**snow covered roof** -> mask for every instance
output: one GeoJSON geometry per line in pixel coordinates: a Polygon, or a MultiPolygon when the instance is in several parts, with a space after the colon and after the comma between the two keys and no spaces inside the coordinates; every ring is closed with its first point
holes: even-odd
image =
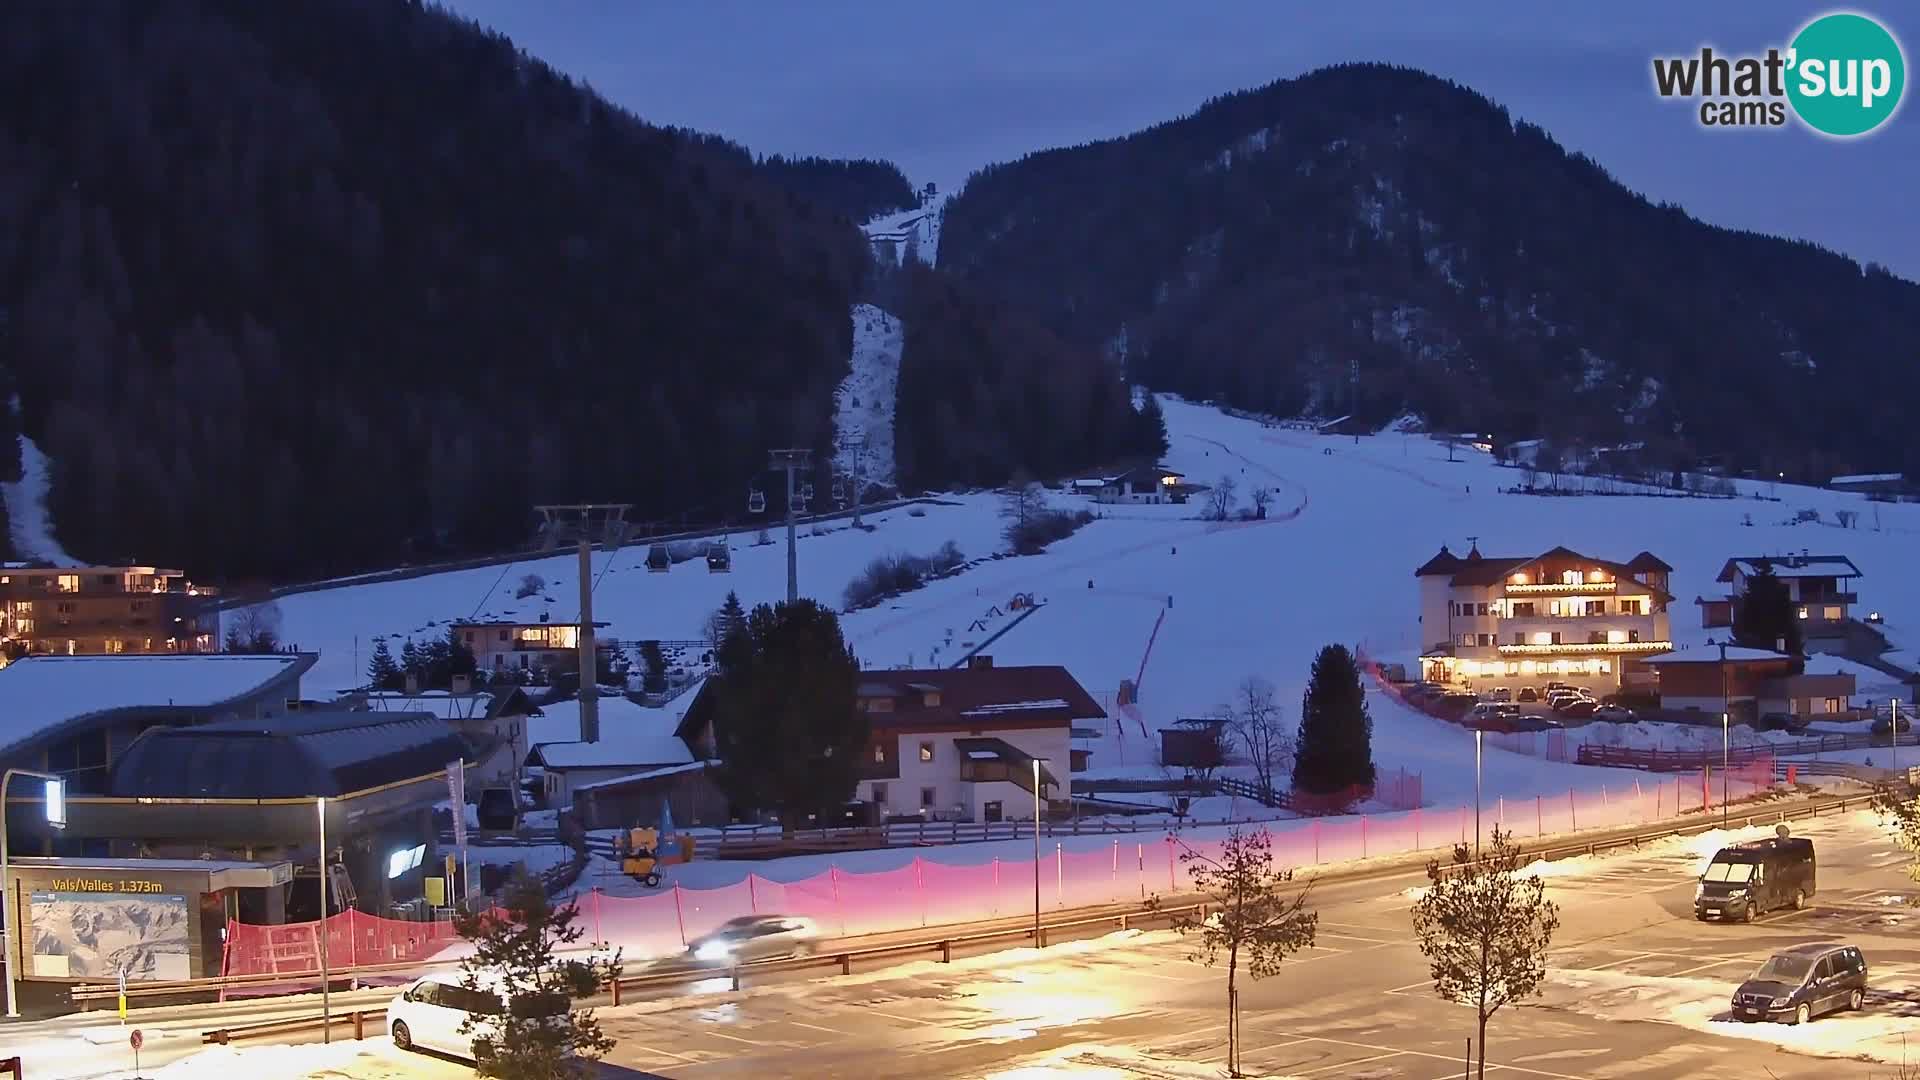
{"type": "Polygon", "coordinates": [[[1833,555],[1784,554],[1776,556],[1736,557],[1728,560],[1715,580],[1724,583],[1734,582],[1736,569],[1741,577],[1755,577],[1760,563],[1767,563],[1776,577],[1785,578],[1824,577],[1857,577],[1863,575],[1847,556],[1833,555]]]}
{"type": "Polygon", "coordinates": [[[1112,482],[1111,478],[1099,477],[1093,478],[1080,478],[1072,481],[1072,486],[1078,488],[1100,488],[1112,482]]]}
{"type": "Polygon", "coordinates": [[[600,741],[592,743],[579,742],[579,701],[573,698],[540,706],[541,715],[527,720],[530,760],[550,769],[663,766],[688,764],[695,760],[686,743],[674,734],[679,716],[664,709],[643,707],[622,696],[601,697],[598,704],[600,741]]]}
{"type": "Polygon", "coordinates": [[[1036,710],[1063,709],[1068,708],[1068,701],[1060,698],[1034,700],[981,705],[961,712],[962,716],[982,716],[1013,712],[1036,710]]]}
{"type": "Polygon", "coordinates": [[[1905,478],[1903,473],[1881,473],[1879,474],[1860,474],[1834,477],[1830,479],[1829,486],[1838,486],[1854,484],[1885,483],[1899,483],[1905,478]]]}
{"type": "Polygon", "coordinates": [[[705,761],[695,761],[690,763],[653,769],[628,775],[606,779],[582,786],[575,790],[592,790],[703,770],[713,763],[705,761]]]}
{"type": "MultiPolygon", "coordinates": [[[[1710,645],[1694,649],[1672,651],[1644,658],[1642,662],[1649,664],[1674,663],[1718,663],[1723,656],[1719,645],[1710,645]]],[[[1786,654],[1770,650],[1728,645],[1724,651],[1724,658],[1729,661],[1747,662],[1792,659],[1786,654]]]]}
{"type": "Polygon", "coordinates": [[[0,754],[47,731],[99,714],[122,709],[212,709],[258,694],[279,678],[297,678],[314,664],[317,654],[193,654],[57,656],[36,656],[20,659],[0,670],[0,754]]]}

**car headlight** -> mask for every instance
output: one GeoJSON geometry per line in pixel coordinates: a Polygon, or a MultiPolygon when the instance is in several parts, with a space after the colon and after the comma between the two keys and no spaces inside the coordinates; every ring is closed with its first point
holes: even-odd
{"type": "Polygon", "coordinates": [[[718,960],[727,958],[734,949],[729,942],[715,940],[703,943],[696,950],[695,955],[697,959],[706,960],[718,960]]]}
{"type": "Polygon", "coordinates": [[[1770,1007],[1777,1008],[1787,1005],[1790,1001],[1790,997],[1773,997],[1770,1002],[1770,1007]]]}
{"type": "Polygon", "coordinates": [[[1696,900],[1703,898],[1705,894],[1703,885],[1696,884],[1695,897],[1696,900]]]}

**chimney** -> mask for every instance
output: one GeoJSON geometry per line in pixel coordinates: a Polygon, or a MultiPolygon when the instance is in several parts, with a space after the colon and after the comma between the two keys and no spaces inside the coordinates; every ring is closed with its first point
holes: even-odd
{"type": "Polygon", "coordinates": [[[968,658],[968,670],[989,669],[993,667],[992,655],[976,654],[968,658]]]}
{"type": "Polygon", "coordinates": [[[450,693],[457,695],[464,695],[472,692],[472,680],[469,674],[455,674],[451,676],[450,693]]]}

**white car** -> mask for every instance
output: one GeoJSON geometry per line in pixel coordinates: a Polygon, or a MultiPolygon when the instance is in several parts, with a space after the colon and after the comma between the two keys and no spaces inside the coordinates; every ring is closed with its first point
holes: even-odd
{"type": "Polygon", "coordinates": [[[723,924],[712,932],[689,943],[684,959],[697,965],[730,965],[768,959],[804,956],[813,951],[820,936],[818,927],[812,920],[801,917],[759,915],[738,917],[723,924]]]}
{"type": "MultiPolygon", "coordinates": [[[[386,1007],[386,1024],[395,1046],[402,1050],[420,1047],[478,1061],[484,1044],[498,1035],[495,1018],[506,1012],[502,995],[492,991],[467,987],[461,974],[428,975],[413,982],[386,1007]]],[[[528,1016],[564,1016],[570,1008],[570,999],[557,993],[516,999],[515,1013],[528,1016]]]]}
{"type": "Polygon", "coordinates": [[[1626,722],[1634,722],[1635,715],[1631,709],[1623,706],[1613,705],[1605,705],[1595,710],[1592,718],[1597,721],[1626,722]]]}

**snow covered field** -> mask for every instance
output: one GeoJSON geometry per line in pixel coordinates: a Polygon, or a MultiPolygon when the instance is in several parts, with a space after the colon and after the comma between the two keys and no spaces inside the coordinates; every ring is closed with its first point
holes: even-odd
{"type": "MultiPolygon", "coordinates": [[[[1791,486],[1745,483],[1742,489],[1763,498],[1543,497],[1499,493],[1519,476],[1472,449],[1448,450],[1425,436],[1326,437],[1229,417],[1209,407],[1163,398],[1172,444],[1166,464],[1205,484],[1230,475],[1243,493],[1259,484],[1277,493],[1267,522],[1217,523],[1196,520],[1200,506],[1098,506],[1101,518],[1040,556],[995,560],[844,620],[850,642],[869,667],[949,663],[1005,625],[1008,600],[1025,591],[1045,605],[987,648],[997,664],[1063,664],[1106,705],[1123,679],[1140,679],[1141,701],[1132,716],[1120,710],[1095,748],[1092,766],[1151,774],[1156,728],[1215,707],[1248,675],[1273,681],[1290,713],[1297,707],[1314,651],[1330,642],[1360,644],[1381,660],[1413,661],[1421,644],[1413,570],[1444,543],[1462,551],[1474,536],[1488,555],[1528,555],[1559,545],[1621,561],[1646,548],[1673,565],[1672,632],[1682,648],[1706,642],[1692,598],[1720,591],[1712,579],[1728,556],[1808,551],[1848,555],[1861,569],[1862,608],[1885,612],[1892,635],[1920,622],[1920,573],[1911,566],[1920,505],[1868,504],[1858,496],[1791,486]],[[1842,508],[1862,511],[1862,528],[1790,523],[1799,509],[1817,509],[1827,522],[1842,508]]],[[[572,619],[574,558],[566,555],[530,563],[302,594],[283,600],[286,639],[323,652],[306,692],[325,693],[359,683],[376,634],[437,636],[447,620],[478,615],[572,619]],[[513,600],[513,585],[529,571],[544,577],[551,600],[513,600]]],[[[748,604],[776,601],[784,594],[784,544],[754,545],[752,534],[735,535],[733,573],[710,575],[698,561],[648,574],[642,547],[596,557],[596,614],[622,639],[691,637],[731,588],[748,604]]],[[[871,534],[842,528],[799,540],[800,589],[837,606],[845,584],[872,558],[891,551],[927,553],[951,538],[970,559],[1001,549],[997,499],[969,493],[874,516],[871,534]]],[[[1469,733],[1374,695],[1375,761],[1421,773],[1429,804],[1453,805],[1472,796],[1474,748],[1469,733]]],[[[1630,784],[1632,776],[1489,750],[1484,763],[1485,791],[1515,797],[1630,784]]],[[[1860,669],[1862,692],[1891,689],[1886,677],[1860,669]]],[[[1842,662],[1820,657],[1813,670],[1839,669],[1842,662]]]]}

